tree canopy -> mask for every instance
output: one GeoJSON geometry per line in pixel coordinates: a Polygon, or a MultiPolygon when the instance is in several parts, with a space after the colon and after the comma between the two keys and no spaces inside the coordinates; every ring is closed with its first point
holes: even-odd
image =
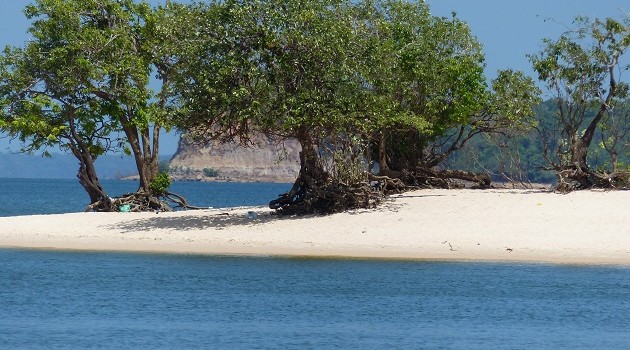
{"type": "MultiPolygon", "coordinates": [[[[273,137],[296,138],[302,146],[300,175],[293,190],[271,206],[286,207],[303,202],[305,197],[326,198],[325,203],[346,202],[338,198],[337,188],[349,178],[339,179],[340,169],[361,168],[352,181],[368,181],[368,164],[373,157],[379,162],[382,175],[402,179],[403,172],[415,173],[417,166],[429,169],[441,164],[446,158],[478,133],[506,130],[530,115],[539,93],[532,80],[517,72],[502,72],[489,90],[483,71],[484,58],[480,44],[463,21],[456,18],[433,17],[424,2],[395,0],[358,2],[305,0],[288,3],[274,0],[251,0],[247,1],[229,1],[196,6],[188,16],[199,29],[178,39],[180,56],[173,90],[174,96],[183,107],[177,123],[200,139],[247,139],[252,132],[261,132],[273,137]]],[[[353,203],[362,201],[351,195],[353,203]]]]}
{"type": "MultiPolygon", "coordinates": [[[[91,203],[103,210],[111,210],[111,201],[100,184],[94,166],[94,162],[101,154],[118,149],[134,155],[140,179],[140,191],[152,198],[151,183],[158,174],[158,150],[160,130],[168,121],[169,110],[174,107],[167,98],[170,55],[162,49],[168,41],[168,21],[164,21],[165,9],[152,9],[147,3],[128,0],[81,1],[77,0],[38,0],[25,8],[25,15],[33,21],[29,31],[33,38],[23,47],[7,47],[0,59],[0,97],[2,101],[2,128],[25,143],[25,150],[36,150],[55,145],[72,153],[80,161],[79,180],[90,196],[91,203]]],[[[160,207],[158,202],[150,200],[149,207],[160,207]]]]}
{"type": "Polygon", "coordinates": [[[567,190],[575,188],[589,188],[593,186],[614,186],[619,175],[627,183],[627,176],[617,172],[617,162],[613,159],[611,168],[600,174],[589,166],[588,155],[597,134],[602,132],[602,144],[614,158],[619,141],[619,118],[627,119],[628,113],[623,111],[624,102],[628,99],[628,84],[621,80],[622,72],[628,70],[628,65],[622,62],[630,43],[630,20],[600,19],[576,18],[577,29],[565,32],[558,40],[545,39],[543,51],[530,57],[534,68],[551,93],[556,104],[556,119],[543,130],[544,143],[544,154],[548,163],[558,174],[558,179],[562,188],[567,190]]]}
{"type": "MultiPolygon", "coordinates": [[[[539,77],[553,97],[543,105],[535,80],[518,71],[503,70],[490,82],[484,74],[484,49],[465,22],[456,17],[434,17],[424,1],[382,0],[296,0],[232,0],[179,4],[172,2],[153,8],[144,1],[122,0],[87,1],[37,0],[24,11],[33,22],[30,31],[33,39],[22,47],[7,47],[0,57],[0,127],[24,142],[24,151],[35,151],[56,145],[76,156],[80,163],[78,176],[93,204],[109,210],[113,206],[94,171],[94,160],[108,152],[122,150],[134,156],[140,178],[139,193],[148,198],[148,209],[161,206],[153,197],[165,193],[168,179],[158,175],[158,151],[161,128],[174,126],[187,132],[194,141],[240,141],[245,145],[260,134],[279,140],[294,139],[301,143],[301,169],[292,189],[269,205],[285,213],[328,212],[373,205],[384,192],[399,190],[407,186],[451,186],[453,178],[475,182],[482,187],[490,185],[490,176],[446,168],[454,155],[472,142],[477,148],[490,140],[505,148],[538,150],[565,189],[621,184],[627,177],[621,163],[628,143],[628,85],[620,79],[630,38],[629,20],[578,18],[576,29],[566,32],[556,40],[545,39],[542,51],[529,57],[539,77]],[[534,106],[545,117],[534,119],[534,106]],[[531,135],[538,130],[541,142],[531,135]]],[[[527,162],[540,161],[529,156],[527,162]]]]}

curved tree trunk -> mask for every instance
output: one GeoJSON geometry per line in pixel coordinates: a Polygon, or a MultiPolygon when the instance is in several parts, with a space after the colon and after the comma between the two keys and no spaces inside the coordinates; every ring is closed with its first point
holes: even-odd
{"type": "Polygon", "coordinates": [[[327,177],[324,170],[318,162],[318,155],[311,137],[308,132],[301,132],[297,139],[301,146],[301,150],[299,154],[300,162],[300,171],[290,191],[281,195],[278,199],[270,201],[269,206],[271,209],[288,211],[289,207],[301,204],[308,191],[317,186],[313,183],[321,178],[327,177]]]}
{"type": "MultiPolygon", "coordinates": [[[[491,185],[491,178],[489,174],[476,173],[458,170],[439,170],[435,167],[446,158],[450,154],[458,149],[455,145],[451,146],[448,151],[438,156],[430,158],[427,163],[411,168],[400,169],[394,170],[389,167],[387,156],[387,131],[381,131],[379,137],[379,153],[380,176],[371,178],[380,181],[385,181],[385,185],[386,193],[396,193],[404,191],[406,186],[416,187],[445,188],[460,187],[462,184],[456,184],[451,180],[462,180],[467,182],[476,183],[475,188],[489,188],[491,185]]],[[[463,127],[459,132],[457,138],[457,145],[462,145],[463,127]]]]}
{"type": "Polygon", "coordinates": [[[590,139],[585,142],[582,138],[578,138],[571,146],[571,166],[570,164],[571,171],[565,172],[565,174],[569,174],[568,178],[578,183],[580,188],[588,188],[592,187],[593,183],[590,177],[590,172],[587,161],[588,148],[590,144],[590,139]]]}
{"type": "Polygon", "coordinates": [[[300,154],[300,172],[291,190],[268,204],[270,208],[276,210],[280,214],[289,215],[314,214],[329,214],[350,209],[374,207],[381,199],[382,193],[365,182],[350,184],[341,183],[327,172],[322,164],[316,144],[308,130],[302,130],[296,137],[302,147],[300,154]]]}
{"type": "Polygon", "coordinates": [[[110,198],[106,193],[100,183],[94,163],[96,158],[92,153],[89,146],[83,140],[76,128],[74,111],[70,111],[68,117],[69,133],[65,134],[64,138],[68,140],[68,146],[73,154],[79,161],[80,166],[77,175],[77,177],[90,198],[90,204],[86,210],[107,211],[112,211],[112,203],[110,198]]]}
{"type": "Polygon", "coordinates": [[[95,169],[93,160],[91,156],[86,157],[81,157],[80,162],[80,166],[77,177],[90,198],[90,206],[88,206],[88,210],[104,211],[112,211],[111,200],[102,187],[99,180],[95,169]]]}
{"type": "MultiPolygon", "coordinates": [[[[617,90],[617,84],[615,76],[615,71],[619,57],[613,56],[612,64],[608,64],[608,92],[604,101],[600,104],[598,112],[588,125],[581,137],[577,137],[574,131],[570,138],[571,143],[569,148],[571,164],[557,167],[558,186],[558,190],[566,192],[575,189],[584,189],[594,187],[599,187],[602,185],[596,180],[597,174],[589,169],[587,158],[588,150],[594,138],[596,131],[608,110],[615,95],[617,90]]],[[[561,113],[563,113],[561,103],[559,102],[561,113]]]]}

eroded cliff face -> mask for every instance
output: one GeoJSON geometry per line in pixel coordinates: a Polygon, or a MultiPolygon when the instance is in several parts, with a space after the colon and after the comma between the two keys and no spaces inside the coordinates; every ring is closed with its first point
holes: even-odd
{"type": "Polygon", "coordinates": [[[253,140],[253,146],[242,146],[235,142],[223,144],[216,142],[203,146],[199,146],[191,143],[183,135],[180,139],[177,150],[170,162],[170,173],[172,178],[176,180],[219,181],[250,182],[278,182],[293,183],[299,172],[299,143],[292,140],[281,142],[271,140],[261,134],[253,140]]]}

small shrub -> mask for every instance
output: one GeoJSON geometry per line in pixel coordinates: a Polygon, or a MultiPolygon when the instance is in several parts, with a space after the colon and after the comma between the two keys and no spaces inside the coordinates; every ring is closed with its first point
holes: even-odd
{"type": "Polygon", "coordinates": [[[156,177],[150,184],[149,186],[155,195],[160,195],[165,193],[171,184],[171,180],[168,174],[164,172],[160,172],[156,177]]]}
{"type": "Polygon", "coordinates": [[[203,172],[206,177],[217,177],[219,173],[219,171],[215,169],[211,168],[205,168],[204,167],[203,172]]]}
{"type": "Polygon", "coordinates": [[[362,157],[355,155],[348,155],[347,153],[340,151],[336,151],[332,156],[332,171],[330,172],[332,176],[336,181],[347,184],[357,184],[366,181],[367,166],[362,157]]]}

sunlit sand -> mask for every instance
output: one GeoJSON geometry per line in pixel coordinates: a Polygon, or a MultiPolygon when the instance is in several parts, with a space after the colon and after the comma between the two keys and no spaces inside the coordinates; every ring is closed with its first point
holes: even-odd
{"type": "Polygon", "coordinates": [[[0,246],[7,247],[84,250],[126,251],[234,255],[451,260],[508,261],[630,265],[630,216],[627,212],[630,192],[618,191],[583,191],[564,195],[540,191],[516,190],[421,190],[391,197],[378,209],[356,211],[328,216],[278,217],[265,207],[161,213],[80,213],[0,218],[0,246]]]}

